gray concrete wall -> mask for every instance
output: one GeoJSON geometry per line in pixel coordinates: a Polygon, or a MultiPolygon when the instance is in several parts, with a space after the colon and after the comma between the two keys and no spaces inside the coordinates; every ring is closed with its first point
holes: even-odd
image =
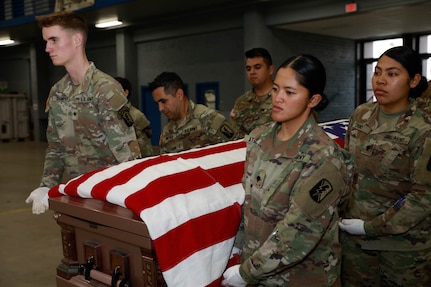
{"type": "Polygon", "coordinates": [[[301,33],[292,31],[280,30],[273,31],[274,39],[274,46],[273,56],[276,68],[285,60],[291,56],[300,53],[311,54],[320,59],[326,68],[327,78],[327,82],[325,92],[331,102],[326,109],[319,113],[319,121],[326,121],[348,117],[353,111],[355,107],[355,81],[356,73],[355,42],[351,40],[329,37],[313,34],[301,33]]]}
{"type": "Polygon", "coordinates": [[[241,30],[233,30],[229,31],[223,31],[206,34],[186,36],[179,38],[174,38],[163,40],[159,40],[138,44],[138,80],[141,85],[145,85],[152,80],[159,74],[164,71],[169,71],[176,72],[188,86],[189,96],[192,100],[196,100],[195,88],[195,84],[199,82],[210,82],[215,81],[220,83],[220,110],[225,113],[230,111],[235,99],[243,92],[243,83],[244,65],[243,46],[240,38],[242,35],[241,30]]]}

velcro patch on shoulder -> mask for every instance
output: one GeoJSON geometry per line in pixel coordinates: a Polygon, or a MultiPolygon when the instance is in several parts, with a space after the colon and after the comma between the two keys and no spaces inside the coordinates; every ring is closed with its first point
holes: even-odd
{"type": "Polygon", "coordinates": [[[113,111],[119,111],[127,102],[127,98],[121,94],[119,93],[114,93],[114,94],[109,100],[109,105],[113,111]]]}
{"type": "Polygon", "coordinates": [[[345,188],[345,184],[339,170],[333,165],[328,163],[322,165],[312,173],[310,177],[306,179],[302,179],[304,182],[294,196],[294,199],[300,209],[311,218],[317,218],[339,199],[341,190],[345,188]]]}

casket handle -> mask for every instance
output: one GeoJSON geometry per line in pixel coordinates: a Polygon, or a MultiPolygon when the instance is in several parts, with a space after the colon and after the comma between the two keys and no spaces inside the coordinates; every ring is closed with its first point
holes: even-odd
{"type": "Polygon", "coordinates": [[[116,286],[123,287],[132,287],[132,285],[130,281],[124,277],[121,281],[119,285],[118,286],[118,282],[120,278],[122,275],[121,270],[120,270],[121,268],[118,264],[114,269],[112,274],[111,287],[118,287],[116,286]]]}

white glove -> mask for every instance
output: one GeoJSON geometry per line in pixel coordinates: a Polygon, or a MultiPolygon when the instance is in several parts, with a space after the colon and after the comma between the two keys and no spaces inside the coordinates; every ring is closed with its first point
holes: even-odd
{"type": "Polygon", "coordinates": [[[364,227],[364,221],[360,219],[343,219],[338,223],[340,228],[340,229],[349,233],[349,234],[356,235],[366,235],[364,227]]]}
{"type": "Polygon", "coordinates": [[[222,286],[239,287],[245,287],[247,284],[241,276],[239,272],[239,268],[240,266],[239,264],[231,267],[226,270],[223,275],[222,286]]]}
{"type": "Polygon", "coordinates": [[[33,202],[32,209],[32,213],[35,214],[40,214],[45,212],[49,207],[48,198],[48,194],[49,188],[47,187],[39,187],[34,190],[33,190],[25,201],[28,204],[32,202],[33,202]]]}

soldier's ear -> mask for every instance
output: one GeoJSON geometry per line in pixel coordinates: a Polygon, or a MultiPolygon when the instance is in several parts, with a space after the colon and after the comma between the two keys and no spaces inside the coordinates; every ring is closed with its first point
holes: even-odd
{"type": "Polygon", "coordinates": [[[175,94],[175,96],[179,98],[180,99],[182,99],[184,97],[184,93],[183,89],[179,88],[179,90],[178,88],[175,94]]]}
{"type": "Polygon", "coordinates": [[[270,65],[269,67],[269,71],[271,76],[273,75],[275,69],[274,65],[270,65]]]}
{"type": "Polygon", "coordinates": [[[412,89],[416,87],[420,82],[422,77],[423,76],[419,74],[415,74],[415,76],[411,79],[410,84],[410,88],[412,88],[412,89]]]}
{"type": "Polygon", "coordinates": [[[309,100],[308,107],[313,108],[317,106],[322,99],[322,96],[319,94],[314,94],[309,100]]]}
{"type": "Polygon", "coordinates": [[[83,44],[83,37],[82,33],[77,32],[75,33],[74,33],[72,37],[73,41],[73,42],[76,47],[84,45],[83,44]]]}

